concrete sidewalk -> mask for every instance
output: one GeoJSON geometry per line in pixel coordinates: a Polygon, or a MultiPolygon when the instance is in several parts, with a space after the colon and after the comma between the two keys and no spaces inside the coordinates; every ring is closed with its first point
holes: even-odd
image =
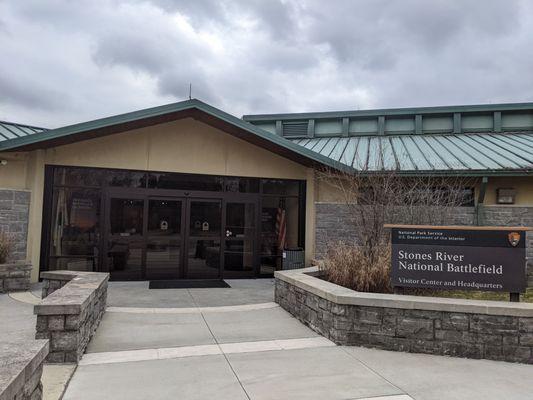
{"type": "Polygon", "coordinates": [[[533,397],[533,366],[382,351],[362,348],[337,346],[300,323],[272,302],[273,288],[270,280],[231,281],[232,289],[179,289],[149,290],[139,283],[112,284],[109,289],[110,309],[105,315],[67,389],[64,399],[221,399],[378,399],[383,395],[389,400],[428,399],[524,399],[533,397]],[[157,307],[159,301],[164,307],[157,307]]]}

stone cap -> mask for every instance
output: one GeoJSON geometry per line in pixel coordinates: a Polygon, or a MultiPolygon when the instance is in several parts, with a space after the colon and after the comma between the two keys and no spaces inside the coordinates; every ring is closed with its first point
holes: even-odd
{"type": "Polygon", "coordinates": [[[460,299],[391,294],[360,292],[355,291],[318,278],[319,272],[318,267],[311,267],[302,269],[281,271],[275,271],[275,278],[291,284],[337,304],[350,305],[433,311],[441,311],[463,313],[523,317],[533,317],[533,303],[515,303],[500,301],[460,299]]]}
{"type": "Polygon", "coordinates": [[[49,350],[49,340],[21,340],[13,342],[4,342],[0,343],[0,400],[12,400],[15,396],[24,386],[25,382],[29,379],[44,360],[48,354],[49,350]]]}
{"type": "Polygon", "coordinates": [[[97,290],[107,282],[109,278],[109,273],[68,271],[60,270],[62,271],[49,271],[41,273],[42,279],[69,281],[64,286],[55,291],[45,298],[38,304],[34,306],[34,314],[41,315],[79,314],[86,304],[93,300],[97,290]]]}

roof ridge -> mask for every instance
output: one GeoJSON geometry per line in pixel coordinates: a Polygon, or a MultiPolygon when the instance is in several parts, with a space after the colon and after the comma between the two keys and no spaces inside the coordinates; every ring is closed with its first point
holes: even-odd
{"type": "Polygon", "coordinates": [[[329,118],[350,116],[367,115],[404,115],[421,113],[425,114],[434,113],[475,112],[502,111],[533,110],[533,102],[514,102],[512,103],[497,103],[450,105],[407,107],[381,108],[354,109],[350,110],[316,111],[305,112],[283,113],[246,114],[241,117],[245,120],[256,121],[274,119],[278,119],[282,120],[287,119],[329,118]]]}

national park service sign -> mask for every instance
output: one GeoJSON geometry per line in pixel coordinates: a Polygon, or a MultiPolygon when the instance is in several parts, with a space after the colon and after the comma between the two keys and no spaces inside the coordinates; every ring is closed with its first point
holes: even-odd
{"type": "Polygon", "coordinates": [[[410,287],[455,290],[474,290],[497,291],[517,293],[526,291],[526,232],[529,228],[515,227],[511,228],[497,227],[473,227],[451,226],[447,227],[431,226],[385,225],[392,229],[392,265],[391,276],[393,287],[410,287]]]}

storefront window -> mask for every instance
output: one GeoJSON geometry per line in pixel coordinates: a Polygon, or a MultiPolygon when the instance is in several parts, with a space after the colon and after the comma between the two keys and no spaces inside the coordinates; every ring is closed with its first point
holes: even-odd
{"type": "Polygon", "coordinates": [[[299,182],[297,181],[284,180],[270,179],[262,179],[262,189],[264,194],[274,194],[292,196],[299,196],[299,182]]]}
{"type": "Polygon", "coordinates": [[[117,187],[143,188],[146,187],[146,174],[142,172],[112,170],[107,173],[107,182],[108,186],[117,187]]]}
{"type": "Polygon", "coordinates": [[[53,260],[51,267],[58,269],[81,270],[91,270],[97,261],[100,232],[99,224],[100,216],[100,204],[101,194],[100,190],[92,189],[66,188],[57,188],[53,193],[52,227],[50,245],[50,255],[53,260]]]}
{"type": "Polygon", "coordinates": [[[54,185],[59,186],[79,186],[98,187],[102,186],[105,175],[105,170],[86,168],[62,167],[56,167],[54,170],[54,185]]]}
{"type": "Polygon", "coordinates": [[[148,188],[183,190],[206,191],[223,191],[223,177],[210,176],[194,175],[168,173],[150,173],[148,180],[148,188]]]}
{"type": "Polygon", "coordinates": [[[110,200],[110,226],[112,235],[119,235],[124,237],[138,235],[142,235],[143,223],[143,212],[144,204],[143,200],[129,199],[114,198],[110,200]]]}
{"type": "Polygon", "coordinates": [[[260,274],[270,274],[281,267],[283,250],[303,246],[302,182],[286,180],[108,169],[48,166],[46,170],[45,211],[42,224],[51,228],[43,234],[42,251],[43,268],[48,271],[57,269],[110,272],[113,279],[126,280],[133,279],[206,278],[255,276],[260,263],[260,274]]]}
{"type": "Polygon", "coordinates": [[[261,273],[267,274],[281,268],[283,250],[288,249],[294,249],[298,247],[299,237],[299,202],[298,197],[263,196],[262,201],[261,224],[260,259],[261,263],[261,273]]]}
{"type": "Polygon", "coordinates": [[[254,193],[259,193],[259,179],[255,178],[226,177],[225,180],[225,190],[228,192],[254,193]]]}

